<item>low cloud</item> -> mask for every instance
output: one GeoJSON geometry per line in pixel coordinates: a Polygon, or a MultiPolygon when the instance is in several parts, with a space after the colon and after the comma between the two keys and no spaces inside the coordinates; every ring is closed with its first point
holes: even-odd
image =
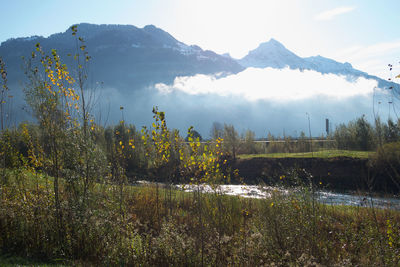
{"type": "Polygon", "coordinates": [[[315,20],[323,21],[330,20],[339,15],[347,13],[352,11],[356,8],[354,7],[338,7],[340,8],[336,8],[325,11],[320,13],[315,16],[315,20]]]}
{"type": "Polygon", "coordinates": [[[163,93],[169,93],[175,91],[179,91],[191,95],[201,95],[212,94],[220,96],[234,96],[241,97],[249,101],[266,100],[276,102],[290,102],[318,97],[324,97],[338,100],[351,97],[360,96],[366,96],[372,93],[377,84],[376,80],[368,80],[364,78],[360,78],[353,80],[347,77],[330,74],[322,74],[318,72],[307,70],[302,71],[289,69],[280,69],[267,68],[263,69],[253,68],[249,68],[235,75],[231,75],[221,78],[210,75],[197,75],[193,76],[177,77],[172,85],[160,84],[155,85],[156,89],[163,93]]]}
{"type": "Polygon", "coordinates": [[[308,132],[308,117],[306,113],[310,114],[312,135],[317,136],[325,133],[325,118],[329,119],[333,127],[340,123],[344,123],[364,115],[373,122],[373,98],[376,102],[375,111],[384,121],[387,117],[388,105],[388,96],[379,89],[374,89],[377,85],[376,81],[362,78],[356,80],[331,74],[324,75],[314,71],[304,71],[285,69],[280,70],[268,68],[264,69],[256,69],[250,68],[235,75],[222,76],[206,75],[199,75],[184,77],[178,77],[171,85],[159,84],[140,90],[134,90],[123,94],[114,88],[104,88],[102,96],[102,118],[108,117],[108,123],[117,122],[123,117],[126,122],[135,124],[139,128],[144,125],[151,125],[153,120],[151,112],[153,105],[166,112],[168,127],[179,129],[183,135],[189,126],[194,126],[205,138],[209,137],[210,127],[214,121],[231,124],[241,133],[248,129],[254,130],[258,137],[265,137],[270,132],[275,135],[287,135],[298,136],[301,131],[308,132]],[[120,106],[125,106],[121,114],[120,106]]]}

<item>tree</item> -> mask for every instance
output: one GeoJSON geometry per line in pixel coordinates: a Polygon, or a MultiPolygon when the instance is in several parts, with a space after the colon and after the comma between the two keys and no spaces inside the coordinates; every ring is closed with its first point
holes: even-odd
{"type": "Polygon", "coordinates": [[[2,82],[1,81],[0,98],[0,124],[1,128],[0,130],[3,131],[5,126],[8,115],[8,114],[5,113],[6,105],[8,101],[7,98],[8,98],[12,97],[8,94],[9,90],[9,89],[7,85],[7,74],[5,64],[5,63],[0,56],[0,73],[1,77],[0,78],[2,82]]]}
{"type": "Polygon", "coordinates": [[[213,140],[215,140],[219,138],[222,138],[223,136],[224,129],[222,124],[218,122],[213,122],[210,132],[210,135],[213,140]]]}
{"type": "Polygon", "coordinates": [[[387,142],[394,142],[399,140],[400,136],[400,132],[399,125],[393,122],[393,120],[389,118],[387,125],[388,126],[384,128],[384,134],[386,143],[387,142]]]}
{"type": "Polygon", "coordinates": [[[239,136],[235,129],[233,125],[229,124],[231,125],[224,124],[224,133],[223,137],[224,141],[224,146],[225,150],[229,152],[233,157],[235,160],[236,158],[236,156],[239,145],[240,139],[239,141],[239,136]]]}
{"type": "Polygon", "coordinates": [[[255,134],[253,131],[249,130],[248,129],[245,133],[244,140],[243,149],[243,153],[250,154],[256,154],[257,152],[256,146],[254,140],[255,142],[255,134]]]}
{"type": "Polygon", "coordinates": [[[3,61],[1,57],[0,58],[0,72],[1,78],[0,101],[0,118],[1,122],[0,135],[1,140],[0,141],[0,150],[1,148],[0,154],[2,167],[3,171],[2,175],[3,179],[1,180],[5,179],[6,155],[4,154],[7,150],[5,141],[3,137],[4,133],[4,124],[7,117],[6,118],[5,110],[6,98],[8,93],[7,78],[7,74],[5,66],[5,62],[3,61]]]}
{"type": "Polygon", "coordinates": [[[383,143],[384,136],[385,124],[381,122],[381,120],[379,116],[378,115],[375,119],[375,135],[377,139],[377,143],[379,147],[382,147],[383,143]]]}
{"type": "Polygon", "coordinates": [[[201,137],[200,133],[193,129],[191,131],[191,135],[188,134],[185,139],[186,143],[187,142],[189,141],[189,137],[191,137],[195,139],[197,139],[198,138],[200,142],[203,140],[202,135],[201,137]]]}
{"type": "Polygon", "coordinates": [[[87,83],[89,64],[91,58],[86,50],[85,42],[83,38],[77,35],[78,30],[76,25],[71,27],[72,35],[75,41],[75,50],[73,55],[75,66],[74,70],[73,70],[78,93],[77,92],[76,110],[80,112],[76,112],[76,128],[81,128],[74,132],[75,144],[79,153],[74,156],[79,160],[75,161],[75,170],[77,174],[77,183],[81,183],[83,191],[83,202],[82,209],[85,205],[88,197],[88,192],[94,181],[100,177],[104,176],[102,168],[97,167],[99,166],[103,166],[104,156],[102,152],[99,148],[94,139],[94,135],[96,128],[94,121],[94,118],[90,113],[94,105],[94,88],[89,88],[87,83]]]}
{"type": "Polygon", "coordinates": [[[66,161],[65,160],[69,146],[67,140],[68,135],[76,125],[76,121],[72,119],[72,114],[77,107],[78,96],[73,88],[74,80],[71,76],[65,64],[62,64],[60,57],[55,49],[51,50],[51,55],[46,55],[39,43],[36,46],[36,52],[32,52],[32,59],[27,61],[27,74],[30,82],[25,90],[27,103],[30,105],[36,118],[39,122],[41,130],[46,141],[44,148],[48,152],[49,172],[54,178],[54,199],[56,216],[59,226],[59,235],[61,240],[63,235],[62,230],[62,220],[61,203],[59,195],[59,181],[66,161]],[[34,67],[31,63],[35,60],[39,60],[41,67],[34,67]]]}
{"type": "Polygon", "coordinates": [[[300,132],[300,137],[298,139],[298,151],[301,152],[309,152],[310,150],[310,142],[307,142],[308,138],[306,136],[305,132],[303,131],[300,132]]]}
{"type": "Polygon", "coordinates": [[[358,149],[366,151],[371,151],[374,147],[374,137],[372,129],[372,127],[368,121],[367,122],[364,115],[358,119],[357,120],[355,124],[356,130],[356,141],[358,149]]]}

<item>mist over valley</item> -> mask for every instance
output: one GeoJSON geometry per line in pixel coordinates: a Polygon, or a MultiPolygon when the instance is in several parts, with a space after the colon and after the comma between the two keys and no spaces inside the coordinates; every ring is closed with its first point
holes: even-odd
{"type": "MultiPolygon", "coordinates": [[[[170,34],[152,25],[141,28],[129,25],[99,25],[83,23],[77,25],[78,33],[85,41],[91,60],[88,69],[88,81],[86,85],[89,90],[95,88],[96,101],[95,112],[100,124],[114,124],[123,119],[139,127],[150,124],[152,120],[151,110],[155,106],[166,112],[169,127],[178,129],[183,133],[192,124],[205,138],[209,138],[210,128],[213,122],[233,124],[240,133],[248,129],[255,131],[257,137],[265,137],[269,132],[277,136],[290,135],[296,137],[302,131],[306,132],[308,128],[307,113],[310,117],[312,134],[317,136],[325,133],[325,119],[328,118],[333,126],[344,123],[364,115],[370,122],[373,118],[373,105],[376,105],[376,115],[386,119],[391,108],[388,103],[391,97],[389,88],[394,87],[397,91],[399,85],[355,69],[348,62],[342,63],[319,56],[302,58],[287,49],[279,41],[272,39],[261,44],[241,59],[235,59],[226,54],[220,55],[212,51],[202,49],[195,45],[187,45],[177,40],[170,34]],[[125,109],[121,115],[121,105],[125,109]]],[[[14,122],[31,119],[29,114],[25,109],[23,89],[27,84],[22,57],[29,58],[36,43],[40,43],[44,50],[56,49],[73,74],[76,66],[71,55],[76,47],[69,29],[64,32],[51,35],[46,38],[38,36],[10,39],[1,44],[0,53],[7,65],[9,87],[14,97],[12,114],[14,122]]]]}

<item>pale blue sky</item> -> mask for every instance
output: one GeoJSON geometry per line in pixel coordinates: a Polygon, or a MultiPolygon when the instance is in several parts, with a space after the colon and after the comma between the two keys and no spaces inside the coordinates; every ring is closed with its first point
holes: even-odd
{"type": "Polygon", "coordinates": [[[387,79],[389,75],[386,67],[388,63],[399,65],[400,57],[400,0],[375,1],[367,0],[278,0],[274,1],[260,0],[237,1],[233,0],[203,0],[199,1],[187,0],[106,0],[71,0],[67,1],[51,0],[32,1],[28,0],[1,0],[1,20],[0,43],[12,37],[24,37],[34,35],[48,36],[53,33],[62,32],[73,24],[84,22],[100,24],[130,24],[140,27],[151,24],[166,30],[179,40],[188,44],[196,44],[205,49],[210,49],[218,53],[230,52],[233,57],[241,57],[260,43],[274,38],[281,42],[288,48],[300,56],[322,55],[342,62],[347,61],[357,68],[387,79]]]}

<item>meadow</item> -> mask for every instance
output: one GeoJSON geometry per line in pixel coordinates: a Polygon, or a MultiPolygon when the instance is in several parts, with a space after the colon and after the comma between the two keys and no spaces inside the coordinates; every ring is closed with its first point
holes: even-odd
{"type": "Polygon", "coordinates": [[[369,158],[375,154],[375,152],[369,151],[363,151],[341,150],[320,150],[322,151],[308,152],[286,153],[279,153],[257,154],[242,154],[237,157],[241,159],[245,159],[257,157],[276,158],[313,158],[311,157],[320,158],[331,158],[340,157],[363,158],[369,158]]]}

